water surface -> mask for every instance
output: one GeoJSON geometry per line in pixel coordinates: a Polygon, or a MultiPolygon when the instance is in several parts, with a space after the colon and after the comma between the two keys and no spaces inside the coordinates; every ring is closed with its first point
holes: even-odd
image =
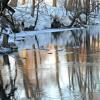
{"type": "Polygon", "coordinates": [[[90,28],[86,30],[80,30],[68,31],[52,33],[44,33],[31,36],[23,37],[23,39],[16,39],[16,41],[15,41],[19,48],[19,51],[13,54],[0,56],[0,96],[1,100],[99,100],[100,96],[99,97],[100,91],[100,32],[99,27],[95,27],[97,28],[90,28]]]}

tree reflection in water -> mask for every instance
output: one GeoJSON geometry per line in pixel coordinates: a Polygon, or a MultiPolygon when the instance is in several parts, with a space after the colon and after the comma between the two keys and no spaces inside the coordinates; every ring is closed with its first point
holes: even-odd
{"type": "MultiPolygon", "coordinates": [[[[95,79],[94,79],[95,77],[93,68],[96,66],[93,66],[93,64],[95,61],[95,60],[94,56],[90,56],[96,53],[96,43],[98,44],[97,49],[99,48],[99,39],[95,40],[97,39],[92,38],[92,45],[91,42],[91,36],[89,32],[87,30],[86,32],[86,36],[83,38],[85,38],[84,41],[85,39],[84,44],[85,44],[83,49],[81,45],[83,44],[81,44],[78,49],[77,46],[78,45],[79,45],[77,41],[79,37],[76,37],[74,33],[75,43],[72,47],[69,47],[72,49],[69,49],[73,52],[69,58],[69,56],[67,57],[70,61],[74,62],[73,63],[72,67],[68,67],[69,73],[69,79],[70,89],[71,89],[78,92],[79,89],[81,95],[81,99],[84,100],[94,100],[94,94],[93,94],[95,90],[95,79]],[[84,59],[83,61],[84,57],[81,54],[82,50],[85,56],[85,61],[84,59]],[[83,67],[82,63],[86,63],[85,64],[83,67]],[[80,59],[80,54],[81,56],[81,60],[80,59]],[[73,47],[74,45],[74,49],[73,47]],[[82,58],[83,57],[83,59],[82,58]]],[[[67,46],[66,48],[66,49],[68,53],[67,46]]]]}
{"type": "MultiPolygon", "coordinates": [[[[37,59],[38,61],[37,57],[36,48],[35,50],[35,45],[33,45],[34,53],[34,57],[35,69],[36,82],[35,90],[33,90],[33,95],[35,100],[40,100],[41,98],[41,93],[39,84],[38,71],[38,64],[37,59]]],[[[39,59],[40,57],[40,52],[39,54],[39,59]]]]}
{"type": "MultiPolygon", "coordinates": [[[[11,68],[8,55],[3,55],[3,60],[4,64],[3,67],[8,67],[9,76],[9,83],[7,82],[6,84],[5,82],[3,74],[2,76],[2,71],[0,71],[0,99],[3,100],[15,100],[15,92],[17,89],[15,85],[17,73],[17,69],[15,69],[15,76],[13,77],[11,70],[11,68]]],[[[7,73],[6,72],[6,74],[7,74],[7,73]]]]}
{"type": "Polygon", "coordinates": [[[51,42],[55,41],[57,45],[57,42],[59,42],[59,38],[61,37],[61,32],[52,32],[53,39],[52,37],[51,42]]]}
{"type": "MultiPolygon", "coordinates": [[[[7,83],[5,79],[1,69],[0,74],[0,99],[3,100],[15,100],[15,92],[17,88],[16,89],[15,82],[19,87],[19,88],[23,89],[22,92],[24,91],[23,95],[20,99],[24,97],[27,99],[34,100],[48,100],[49,97],[51,98],[49,100],[55,100],[56,97],[59,100],[69,100],[69,95],[73,97],[77,100],[94,100],[94,92],[96,87],[95,82],[95,76],[97,77],[94,72],[94,68],[93,63],[95,63],[97,58],[94,56],[90,56],[93,54],[97,53],[99,46],[99,38],[94,36],[91,38],[90,34],[88,32],[86,33],[80,30],[78,31],[71,31],[70,33],[71,39],[70,37],[70,42],[67,43],[66,46],[64,44],[60,45],[59,43],[62,43],[63,38],[60,36],[64,36],[66,34],[56,33],[51,34],[54,36],[52,41],[53,42],[49,44],[53,46],[51,47],[47,47],[46,45],[48,51],[44,51],[40,50],[40,46],[38,38],[35,35],[36,43],[31,50],[23,49],[22,58],[20,52],[18,55],[18,60],[16,56],[16,61],[18,61],[17,65],[22,69],[21,74],[23,76],[18,77],[18,79],[22,79],[22,81],[17,83],[16,80],[17,73],[17,69],[12,70],[12,68],[11,64],[9,60],[9,56],[8,55],[4,55],[3,57],[4,65],[8,71],[9,78],[7,77],[9,80],[7,83]],[[68,84],[71,91],[71,95],[68,89],[68,84]],[[12,75],[12,71],[15,71],[16,74],[12,75]],[[69,83],[63,80],[68,80],[69,78],[69,83]],[[77,96],[81,98],[77,99],[77,96]],[[55,42],[55,45],[52,43],[55,42]],[[65,76],[70,75],[67,77],[65,76]],[[65,50],[66,47],[66,52],[65,50]],[[63,67],[66,66],[65,68],[63,67]],[[55,91],[56,93],[53,92],[55,91]]],[[[68,37],[66,36],[64,42],[68,41],[68,37]]],[[[20,89],[19,92],[20,94],[20,89]]]]}
{"type": "Polygon", "coordinates": [[[63,100],[64,98],[63,98],[63,93],[62,93],[61,85],[60,85],[60,66],[59,66],[59,55],[58,55],[58,51],[60,51],[58,50],[58,42],[60,42],[59,39],[62,35],[61,35],[61,32],[54,32],[52,33],[53,38],[52,41],[55,40],[56,43],[54,47],[55,48],[55,60],[56,60],[55,68],[56,67],[56,82],[57,82],[58,89],[60,97],[59,99],[63,100]],[[58,42],[57,41],[58,41],[58,42]]]}
{"type": "Polygon", "coordinates": [[[60,84],[60,72],[59,74],[60,70],[59,63],[58,51],[58,47],[56,46],[55,45],[55,50],[56,54],[55,52],[56,64],[56,79],[58,86],[59,92],[61,99],[62,100],[63,100],[63,95],[62,90],[60,84]]]}

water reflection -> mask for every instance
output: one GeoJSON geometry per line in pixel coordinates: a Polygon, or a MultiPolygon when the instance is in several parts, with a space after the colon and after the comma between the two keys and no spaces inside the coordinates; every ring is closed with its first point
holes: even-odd
{"type": "Polygon", "coordinates": [[[52,32],[52,37],[51,41],[54,41],[55,40],[56,44],[58,40],[59,41],[60,36],[61,38],[61,32],[52,32]]]}
{"type": "Polygon", "coordinates": [[[11,65],[10,64],[8,55],[3,55],[3,67],[7,67],[0,70],[0,99],[3,100],[15,100],[15,92],[17,89],[17,87],[15,85],[17,74],[17,69],[13,70],[15,71],[15,75],[14,77],[11,69],[11,65]],[[5,72],[7,71],[8,73],[5,72]],[[3,72],[4,70],[4,74],[3,72]],[[7,74],[7,76],[5,75],[7,74]]]}
{"type": "MultiPolygon", "coordinates": [[[[71,57],[71,58],[73,62],[73,64],[72,68],[69,68],[70,76],[69,74],[70,78],[70,81],[69,79],[71,86],[70,84],[70,88],[73,88],[71,89],[77,91],[79,88],[79,93],[81,93],[80,96],[81,94],[81,99],[84,100],[99,100],[95,98],[94,97],[94,92],[96,92],[96,84],[95,84],[96,82],[95,77],[96,77],[100,75],[95,76],[96,72],[94,72],[94,68],[100,68],[99,67],[99,65],[96,65],[96,59],[93,57],[98,56],[96,55],[100,53],[96,51],[99,50],[99,40],[95,38],[95,40],[92,36],[92,43],[94,44],[89,43],[91,42],[91,35],[87,30],[86,32],[85,43],[84,48],[79,47],[79,51],[78,48],[74,48],[73,47],[73,51],[72,49],[73,53],[71,57]],[[85,58],[83,58],[83,56],[84,54],[85,58]],[[84,63],[84,66],[81,65],[84,63]],[[98,46],[95,45],[98,44],[98,46]],[[82,53],[83,51],[83,54],[81,54],[82,53]],[[80,53],[81,55],[80,57],[80,53]]],[[[96,70],[98,74],[99,74],[97,69],[96,70]]],[[[76,47],[77,43],[77,41],[75,46],[76,47]]]]}
{"type": "MultiPolygon", "coordinates": [[[[96,34],[91,34],[91,30],[78,30],[74,31],[70,31],[58,33],[53,33],[48,35],[44,34],[39,34],[35,36],[34,37],[34,41],[32,45],[30,45],[30,49],[26,49],[25,47],[15,54],[1,56],[0,61],[1,68],[0,73],[0,85],[1,89],[0,93],[1,93],[0,98],[6,100],[5,98],[7,98],[7,100],[23,100],[21,99],[28,100],[80,100],[99,100],[100,86],[100,62],[99,64],[100,58],[100,43],[99,32],[94,33],[96,34]],[[46,39],[47,37],[48,41],[46,39]]],[[[27,44],[25,40],[24,45],[27,44]]]]}

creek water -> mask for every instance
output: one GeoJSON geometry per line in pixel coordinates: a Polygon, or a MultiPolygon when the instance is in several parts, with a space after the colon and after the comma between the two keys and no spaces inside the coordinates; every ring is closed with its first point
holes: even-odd
{"type": "Polygon", "coordinates": [[[100,26],[95,26],[97,27],[91,27],[87,29],[60,32],[36,34],[37,35],[23,37],[23,40],[22,38],[16,39],[16,45],[17,43],[19,49],[18,52],[13,53],[8,55],[1,55],[0,58],[0,100],[99,100],[100,96],[100,42],[100,26]]]}

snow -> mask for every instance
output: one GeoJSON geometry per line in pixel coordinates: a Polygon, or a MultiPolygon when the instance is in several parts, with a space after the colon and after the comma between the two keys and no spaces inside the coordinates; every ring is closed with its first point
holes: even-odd
{"type": "Polygon", "coordinates": [[[39,30],[46,29],[51,27],[51,22],[52,18],[51,20],[50,16],[41,15],[43,16],[41,17],[40,15],[35,29],[35,30],[39,30]],[[47,20],[47,21],[46,22],[46,20],[47,20]]]}
{"type": "Polygon", "coordinates": [[[71,23],[71,21],[68,16],[66,16],[62,18],[61,23],[62,23],[66,26],[70,25],[71,23]]]}
{"type": "MultiPolygon", "coordinates": [[[[68,17],[73,15],[70,15],[73,13],[69,11],[66,11],[66,9],[64,7],[65,0],[58,0],[57,3],[57,7],[52,7],[52,0],[43,0],[45,1],[41,2],[39,6],[40,6],[39,9],[39,16],[35,30],[41,30],[51,28],[51,24],[53,20],[53,18],[57,17],[59,21],[65,25],[66,26],[70,24],[71,22],[70,18],[68,17]]],[[[28,0],[28,1],[26,0],[27,4],[26,2],[23,6],[21,3],[23,1],[19,0],[18,1],[18,3],[16,8],[15,9],[16,12],[15,12],[14,16],[19,23],[22,23],[20,22],[24,21],[25,27],[34,26],[34,21],[35,23],[37,9],[35,9],[35,16],[33,17],[31,16],[32,10],[32,0],[28,0]]],[[[90,19],[89,23],[92,24],[99,24],[100,22],[100,13],[97,13],[96,11],[97,17],[95,18],[90,18],[90,19]]],[[[86,20],[86,16],[83,14],[80,15],[81,19],[81,20],[85,22],[86,20]]],[[[91,15],[96,13],[91,12],[91,15]]]]}
{"type": "MultiPolygon", "coordinates": [[[[39,16],[35,30],[36,31],[29,31],[25,32],[27,31],[23,32],[23,31],[19,33],[16,33],[16,35],[17,37],[30,36],[40,33],[56,32],[68,31],[70,30],[85,29],[83,28],[73,28],[67,29],[69,28],[63,29],[49,29],[51,28],[51,24],[53,20],[53,18],[57,17],[59,21],[65,25],[65,26],[70,25],[71,21],[69,17],[69,16],[73,16],[70,14],[75,14],[69,11],[66,12],[66,9],[64,7],[64,0],[63,1],[59,0],[58,1],[58,6],[56,7],[52,7],[52,5],[50,5],[52,1],[44,0],[44,2],[41,2],[39,11],[39,16]],[[48,3],[49,1],[49,5],[48,3]]],[[[36,13],[37,9],[35,9],[35,16],[33,17],[31,16],[32,10],[32,0],[29,0],[28,3],[27,3],[23,5],[20,4],[20,2],[22,1],[18,0],[18,3],[16,9],[15,7],[15,12],[14,16],[19,23],[20,23],[20,25],[23,20],[24,22],[25,27],[34,26],[34,24],[36,17],[36,13]]],[[[95,24],[100,24],[100,13],[98,13],[96,17],[97,18],[90,18],[90,23],[95,24]]],[[[14,38],[14,36],[15,34],[10,34],[10,38],[9,41],[13,42],[14,38]]],[[[80,16],[83,22],[84,20],[85,22],[86,16],[84,14],[81,14],[80,16]]],[[[0,42],[2,42],[2,38],[0,38],[0,42]]],[[[96,14],[92,12],[91,12],[91,14],[96,14]]]]}
{"type": "MultiPolygon", "coordinates": [[[[57,17],[59,21],[65,25],[65,26],[70,25],[71,21],[69,17],[69,16],[73,16],[71,15],[75,13],[68,11],[66,13],[66,9],[64,7],[64,1],[66,0],[61,1],[63,0],[58,0],[57,5],[59,6],[55,7],[52,7],[52,0],[43,0],[45,1],[41,2],[39,9],[39,16],[36,27],[35,26],[35,31],[26,31],[28,32],[24,31],[26,32],[21,31],[20,33],[16,33],[16,38],[17,37],[30,36],[40,33],[43,34],[41,33],[55,32],[59,32],[72,30],[83,29],[85,28],[73,28],[67,29],[69,28],[63,29],[49,29],[51,28],[51,24],[53,20],[53,18],[57,17]]],[[[21,24],[22,21],[24,21],[25,28],[26,27],[34,26],[34,21],[35,23],[37,9],[35,9],[35,16],[33,17],[31,16],[32,10],[32,0],[25,1],[27,2],[27,3],[23,5],[19,2],[21,2],[21,0],[18,0],[17,7],[15,8],[15,12],[14,16],[19,23],[21,24]]],[[[93,23],[98,24],[100,23],[100,13],[98,13],[96,17],[97,18],[90,18],[90,21],[93,25],[93,23]]],[[[13,42],[14,38],[14,36],[15,34],[10,34],[10,38],[9,41],[13,42]]],[[[84,14],[81,14],[80,16],[83,22],[84,20],[85,22],[86,16],[84,14]]],[[[2,42],[2,38],[0,38],[0,42],[2,42]]],[[[92,12],[91,12],[91,14],[96,14],[92,12]]]]}
{"type": "Polygon", "coordinates": [[[80,17],[83,22],[87,21],[86,20],[86,15],[85,14],[81,14],[80,17]]]}
{"type": "MultiPolygon", "coordinates": [[[[52,6],[45,3],[41,3],[39,9],[40,7],[39,12],[39,16],[38,21],[36,26],[36,30],[39,30],[49,28],[51,27],[51,23],[52,23],[54,17],[55,19],[56,15],[57,17],[60,21],[65,22],[69,24],[70,22],[70,21],[68,18],[67,20],[68,16],[66,15],[66,11],[64,7],[63,6],[53,7],[52,6]],[[65,17],[65,21],[64,19],[65,17]]],[[[37,9],[35,9],[35,15],[33,18],[31,15],[32,11],[32,7],[31,3],[26,4],[24,5],[20,5],[19,2],[16,8],[15,7],[15,12],[14,16],[16,19],[16,20],[20,22],[23,21],[25,22],[25,27],[34,26],[34,21],[35,23],[37,9]]]]}

